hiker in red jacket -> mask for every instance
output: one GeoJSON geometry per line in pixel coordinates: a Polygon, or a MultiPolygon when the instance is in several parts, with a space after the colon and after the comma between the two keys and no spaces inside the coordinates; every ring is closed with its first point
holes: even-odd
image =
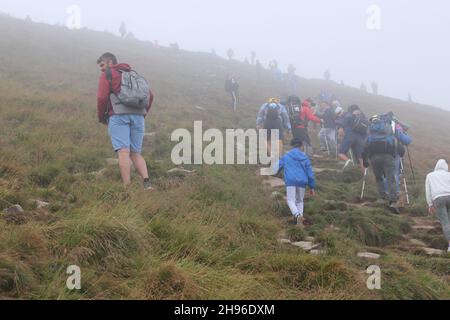
{"type": "Polygon", "coordinates": [[[316,116],[314,114],[311,108],[310,102],[307,100],[305,100],[302,105],[300,116],[300,122],[296,122],[296,124],[292,126],[292,133],[294,138],[298,138],[302,141],[304,145],[305,151],[308,155],[312,155],[313,152],[310,138],[308,132],[308,124],[310,120],[318,124],[322,124],[322,120],[316,116]]]}
{"type": "Polygon", "coordinates": [[[153,190],[149,178],[148,171],[145,159],[141,156],[143,140],[145,130],[145,118],[151,107],[153,100],[153,95],[151,91],[145,94],[145,100],[139,100],[140,104],[142,102],[146,104],[139,108],[125,105],[118,97],[121,92],[122,78],[123,74],[129,73],[133,69],[127,64],[118,64],[117,59],[112,53],[105,53],[96,61],[102,73],[99,81],[97,99],[97,112],[99,122],[108,125],[108,129],[111,139],[114,151],[118,153],[120,173],[125,186],[131,185],[131,164],[133,163],[137,171],[142,178],[145,190],[153,190]]]}

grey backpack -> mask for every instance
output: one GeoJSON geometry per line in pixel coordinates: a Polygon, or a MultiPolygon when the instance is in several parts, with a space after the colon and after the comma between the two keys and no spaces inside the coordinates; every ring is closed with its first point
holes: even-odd
{"type": "MultiPolygon", "coordinates": [[[[150,89],[147,81],[140,75],[136,71],[132,70],[128,72],[126,71],[121,71],[121,75],[122,75],[120,92],[117,94],[115,94],[119,102],[125,106],[136,109],[143,109],[147,108],[149,104],[150,94],[150,89]]],[[[106,75],[110,85],[110,90],[113,94],[112,85],[112,74],[110,69],[106,70],[106,75]]]]}

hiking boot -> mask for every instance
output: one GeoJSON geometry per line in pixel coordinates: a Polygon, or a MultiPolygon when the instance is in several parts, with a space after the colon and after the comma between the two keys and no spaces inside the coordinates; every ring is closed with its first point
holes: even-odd
{"type": "Polygon", "coordinates": [[[296,222],[297,226],[302,227],[304,227],[304,217],[299,215],[299,216],[296,217],[296,222]]]}
{"type": "Polygon", "coordinates": [[[150,184],[150,180],[151,179],[147,178],[145,180],[144,178],[143,184],[144,190],[149,191],[153,191],[155,190],[151,183],[150,184]]]}
{"type": "Polygon", "coordinates": [[[390,202],[389,204],[389,208],[392,213],[395,214],[400,214],[400,211],[398,206],[396,202],[390,202]]]}

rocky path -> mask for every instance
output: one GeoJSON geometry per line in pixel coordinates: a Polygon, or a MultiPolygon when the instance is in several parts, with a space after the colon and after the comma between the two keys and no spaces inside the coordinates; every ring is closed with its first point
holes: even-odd
{"type": "MultiPolygon", "coordinates": [[[[405,235],[397,247],[404,251],[432,256],[440,256],[446,253],[444,250],[434,248],[426,243],[426,241],[419,239],[428,234],[435,234],[439,235],[442,231],[439,221],[432,217],[421,216],[419,217],[412,217],[407,214],[401,215],[411,223],[411,232],[405,235]]],[[[287,235],[286,229],[278,235],[278,243],[282,245],[293,246],[311,254],[316,255],[326,253],[321,247],[321,244],[316,242],[313,237],[307,237],[302,241],[292,241],[287,235]]],[[[286,200],[285,191],[284,189],[285,185],[284,180],[278,177],[270,176],[265,176],[263,182],[263,184],[272,189],[272,198],[277,199],[282,199],[286,200]]],[[[332,200],[324,200],[333,207],[338,206],[340,210],[345,211],[351,208],[361,208],[380,207],[375,203],[370,202],[356,203],[351,203],[332,200]]],[[[315,174],[320,174],[326,172],[342,173],[342,170],[326,167],[325,160],[320,157],[313,157],[313,165],[315,174]]],[[[380,259],[380,254],[366,251],[362,251],[357,253],[358,258],[369,260],[380,259]]],[[[259,176],[259,169],[257,173],[259,176]]]]}

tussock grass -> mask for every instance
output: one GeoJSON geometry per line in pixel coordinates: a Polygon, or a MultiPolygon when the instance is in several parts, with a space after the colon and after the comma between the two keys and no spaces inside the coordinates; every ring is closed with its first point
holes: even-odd
{"type": "MultiPolygon", "coordinates": [[[[343,173],[323,173],[318,175],[318,198],[307,200],[305,216],[311,224],[305,231],[286,224],[290,212],[283,198],[272,199],[270,189],[262,185],[263,178],[256,175],[256,166],[185,166],[196,171],[195,175],[171,175],[166,172],[173,167],[169,157],[175,142],[170,141],[170,133],[177,128],[192,130],[193,120],[203,120],[204,128],[250,128],[261,103],[269,97],[281,95],[284,90],[280,84],[272,82],[268,70],[258,76],[252,67],[200,53],[174,52],[166,48],[158,50],[147,43],[120,39],[108,34],[82,30],[74,32],[41,24],[28,25],[13,19],[0,17],[1,64],[7,77],[0,78],[0,149],[0,210],[19,203],[31,218],[22,226],[7,222],[0,212],[0,296],[35,299],[370,299],[448,298],[448,258],[430,259],[410,253],[399,254],[391,248],[410,227],[407,217],[394,217],[382,208],[348,209],[346,202],[357,202],[361,185],[360,174],[356,169],[343,173]],[[123,190],[117,167],[108,167],[103,175],[90,174],[105,167],[105,158],[114,157],[105,127],[96,123],[95,92],[98,74],[95,60],[106,48],[129,62],[148,78],[156,94],[156,103],[146,121],[147,132],[156,132],[155,136],[144,141],[144,157],[148,161],[150,174],[158,190],[149,194],[143,192],[138,177],[134,174],[132,188],[123,190]],[[380,252],[385,285],[381,292],[370,292],[365,286],[365,262],[355,257],[357,252],[367,248],[380,252]],[[233,114],[225,107],[230,102],[223,90],[223,81],[227,72],[240,74],[242,90],[240,109],[233,114]],[[312,235],[326,253],[312,257],[293,246],[279,245],[277,240],[282,231],[295,242],[312,235]],[[67,266],[77,264],[82,269],[82,291],[66,290],[67,266]],[[37,211],[35,200],[49,201],[51,205],[37,211]],[[337,205],[325,205],[324,200],[337,200],[337,205]],[[208,111],[197,110],[194,106],[201,106],[208,111]]],[[[437,154],[443,142],[432,129],[447,126],[449,113],[382,97],[363,95],[357,90],[315,80],[301,79],[303,97],[317,95],[324,87],[340,96],[344,104],[359,103],[368,114],[379,111],[379,105],[388,106],[416,129],[417,145],[410,149],[417,165],[416,173],[420,179],[435,163],[423,154],[437,154]],[[432,124],[424,124],[422,119],[434,119],[432,124]]],[[[411,213],[421,216],[424,199],[422,186],[410,188],[414,201],[411,213]]],[[[377,197],[372,180],[368,185],[367,199],[377,197]]],[[[427,242],[437,245],[443,240],[434,235],[427,242]]],[[[329,162],[321,165],[334,166],[329,162]]]]}

